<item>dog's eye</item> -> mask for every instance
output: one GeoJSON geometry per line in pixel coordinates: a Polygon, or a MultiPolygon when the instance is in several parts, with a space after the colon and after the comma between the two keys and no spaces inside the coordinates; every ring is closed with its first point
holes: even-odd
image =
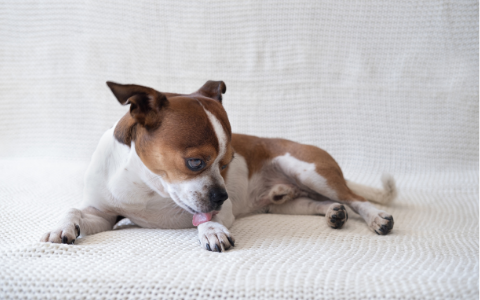
{"type": "Polygon", "coordinates": [[[228,165],[223,165],[221,168],[221,170],[223,170],[229,165],[227,164],[228,165]]]}
{"type": "Polygon", "coordinates": [[[193,159],[187,159],[186,161],[186,165],[189,169],[193,171],[197,171],[201,170],[205,167],[205,163],[203,160],[199,159],[195,159],[191,158],[193,159]]]}

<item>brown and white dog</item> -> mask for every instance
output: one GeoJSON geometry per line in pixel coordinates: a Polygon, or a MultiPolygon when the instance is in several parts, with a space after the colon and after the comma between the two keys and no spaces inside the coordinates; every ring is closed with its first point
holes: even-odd
{"type": "Polygon", "coordinates": [[[394,221],[391,215],[374,207],[365,199],[384,204],[396,197],[395,183],[391,177],[383,177],[383,190],[364,186],[346,181],[338,164],[327,152],[315,146],[305,145],[283,139],[271,139],[239,134],[232,134],[230,124],[222,104],[222,95],[227,90],[223,81],[208,81],[198,91],[187,95],[159,92],[151,88],[137,85],[124,85],[106,82],[118,100],[123,105],[130,104],[130,111],[102,136],[86,173],[83,203],[81,209],[71,209],[56,229],[44,235],[40,241],[72,244],[80,234],[84,236],[112,229],[118,220],[125,217],[141,227],[178,229],[197,226],[201,246],[207,250],[221,252],[234,246],[234,240],[228,229],[236,218],[257,213],[268,213],[300,215],[325,215],[327,224],[333,228],[341,228],[349,217],[343,203],[362,216],[371,230],[381,235],[389,233],[393,227],[394,221]]]}

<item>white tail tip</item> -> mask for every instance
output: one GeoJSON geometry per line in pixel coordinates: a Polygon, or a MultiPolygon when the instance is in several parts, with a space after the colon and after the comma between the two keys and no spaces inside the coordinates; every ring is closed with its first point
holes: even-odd
{"type": "Polygon", "coordinates": [[[393,177],[389,174],[383,174],[381,178],[382,183],[384,190],[383,196],[380,203],[384,204],[388,204],[392,202],[397,196],[397,190],[395,181],[393,177]]]}
{"type": "Polygon", "coordinates": [[[356,194],[363,197],[369,201],[381,204],[386,205],[390,204],[397,196],[397,190],[394,178],[388,174],[384,174],[381,179],[382,181],[383,189],[380,189],[363,185],[349,181],[347,181],[347,186],[356,194]]]}

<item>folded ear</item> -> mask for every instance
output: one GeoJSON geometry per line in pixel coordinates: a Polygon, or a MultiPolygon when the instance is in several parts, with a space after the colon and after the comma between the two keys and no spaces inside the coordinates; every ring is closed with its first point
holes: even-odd
{"type": "Polygon", "coordinates": [[[222,81],[213,81],[209,80],[196,92],[207,97],[212,98],[219,101],[221,104],[222,100],[222,96],[226,91],[226,86],[224,82],[222,81]]]}
{"type": "Polygon", "coordinates": [[[165,95],[151,88],[138,85],[123,85],[107,81],[107,84],[119,102],[123,105],[130,104],[130,114],[138,123],[144,126],[148,129],[152,129],[160,125],[161,119],[161,110],[167,107],[169,103],[165,95]]]}

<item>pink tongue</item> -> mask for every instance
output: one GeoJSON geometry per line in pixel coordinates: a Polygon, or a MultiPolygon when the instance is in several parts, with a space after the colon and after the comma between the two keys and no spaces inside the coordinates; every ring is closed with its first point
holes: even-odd
{"type": "Polygon", "coordinates": [[[193,215],[192,224],[195,226],[197,226],[201,224],[209,221],[212,219],[213,213],[211,212],[207,213],[197,213],[193,215]]]}

